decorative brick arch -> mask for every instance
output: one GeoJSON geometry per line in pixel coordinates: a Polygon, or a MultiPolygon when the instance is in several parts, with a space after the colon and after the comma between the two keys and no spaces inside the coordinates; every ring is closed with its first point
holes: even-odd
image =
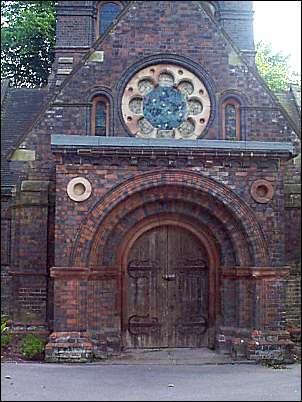
{"type": "Polygon", "coordinates": [[[175,185],[162,185],[134,193],[107,214],[91,242],[89,261],[89,266],[114,266],[119,265],[116,252],[112,254],[111,250],[117,250],[116,246],[122,244],[128,233],[132,233],[132,238],[135,234],[135,226],[142,224],[144,228],[151,219],[161,222],[167,214],[175,223],[190,222],[192,227],[197,225],[200,233],[207,234],[215,240],[216,246],[220,251],[220,264],[232,266],[237,265],[249,266],[253,264],[251,256],[251,249],[247,242],[246,236],[238,224],[234,227],[234,220],[231,214],[215,203],[214,199],[196,190],[175,185]],[[239,243],[241,247],[234,251],[239,243]],[[233,258],[227,258],[231,254],[233,258]]]}
{"type": "MultiPolygon", "coordinates": [[[[133,177],[118,185],[105,195],[90,212],[78,232],[70,260],[71,266],[88,266],[90,258],[98,245],[97,234],[108,214],[132,196],[136,194],[140,194],[149,189],[155,189],[163,186],[167,188],[176,186],[183,189],[183,192],[190,189],[198,192],[202,195],[207,195],[218,201],[233,217],[235,228],[240,224],[243,230],[244,236],[247,240],[253,254],[254,262],[254,266],[269,266],[269,260],[266,242],[260,227],[254,215],[250,209],[240,198],[224,185],[197,173],[181,170],[173,171],[166,170],[162,171],[153,171],[133,177]]],[[[222,215],[221,211],[218,210],[214,213],[222,215]]]]}

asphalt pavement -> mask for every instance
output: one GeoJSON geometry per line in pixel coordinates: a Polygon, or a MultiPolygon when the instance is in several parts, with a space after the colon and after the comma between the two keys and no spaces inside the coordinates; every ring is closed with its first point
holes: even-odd
{"type": "Polygon", "coordinates": [[[289,365],[281,369],[275,369],[253,364],[185,364],[99,364],[95,363],[87,364],[10,363],[2,363],[1,368],[1,401],[8,401],[301,401],[301,364],[289,365]]]}

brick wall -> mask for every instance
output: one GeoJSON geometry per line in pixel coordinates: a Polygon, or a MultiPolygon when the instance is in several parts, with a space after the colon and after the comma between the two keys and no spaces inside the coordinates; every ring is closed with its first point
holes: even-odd
{"type": "Polygon", "coordinates": [[[11,209],[10,209],[12,201],[11,196],[6,196],[2,195],[1,198],[1,313],[9,315],[11,296],[11,282],[9,274],[11,263],[11,209]]]}
{"type": "MultiPolygon", "coordinates": [[[[73,156],[73,163],[70,163],[70,156],[66,156],[57,167],[57,183],[56,235],[56,265],[69,265],[69,258],[74,239],[80,226],[93,206],[108,192],[115,186],[140,173],[158,169],[154,164],[162,168],[168,168],[169,164],[168,158],[160,158],[155,162],[151,159],[138,158],[136,166],[130,165],[134,162],[128,159],[111,161],[108,168],[109,159],[101,158],[90,159],[90,164],[85,162],[85,156],[80,157],[82,164],[78,164],[79,157],[73,156]],[[70,200],[66,192],[67,185],[70,180],[78,176],[84,177],[92,183],[93,195],[83,204],[77,204],[70,200]]],[[[204,160],[194,159],[192,168],[185,168],[189,171],[197,172],[224,184],[248,204],[253,211],[262,229],[267,242],[272,266],[284,266],[284,226],[283,216],[279,212],[282,205],[282,186],[276,165],[271,161],[266,160],[267,170],[263,171],[262,161],[258,161],[258,168],[255,160],[245,162],[245,167],[241,169],[235,161],[231,167],[225,167],[225,161],[216,160],[211,167],[206,166],[204,160]],[[254,181],[261,178],[267,178],[274,186],[274,196],[272,201],[266,204],[259,204],[251,197],[251,186],[254,181]]],[[[175,161],[179,168],[186,166],[186,161],[175,161]]],[[[174,168],[169,168],[172,172],[174,168]]]]}
{"type": "Polygon", "coordinates": [[[301,328],[301,264],[296,266],[291,266],[290,272],[290,276],[287,282],[287,305],[286,303],[287,311],[287,326],[290,328],[301,328]]]}
{"type": "MultiPolygon", "coordinates": [[[[206,228],[215,235],[219,247],[222,266],[230,267],[237,265],[249,266],[255,264],[255,254],[245,241],[252,233],[244,234],[242,228],[219,202],[218,189],[215,190],[216,201],[200,193],[193,194],[186,186],[188,179],[184,179],[186,173],[202,173],[203,177],[215,180],[239,195],[254,211],[269,246],[269,265],[277,266],[276,273],[282,268],[284,255],[279,248],[283,241],[279,219],[280,215],[272,211],[280,205],[278,180],[273,181],[278,175],[273,167],[266,173],[275,187],[275,194],[272,201],[265,205],[256,203],[251,197],[250,190],[251,184],[256,178],[263,177],[263,169],[248,169],[246,160],[244,169],[238,167],[226,168],[222,161],[216,160],[211,167],[205,165],[203,160],[194,160],[193,167],[180,170],[174,168],[164,169],[174,176],[173,185],[162,186],[166,181],[154,181],[150,190],[143,184],[132,193],[130,184],[119,191],[125,202],[117,203],[113,193],[119,190],[117,184],[128,183],[140,174],[150,173],[150,169],[160,177],[163,173],[163,163],[169,163],[164,159],[149,160],[145,157],[132,166],[128,158],[121,160],[113,157],[110,169],[97,165],[108,164],[107,160],[81,156],[81,164],[78,156],[66,155],[61,158],[57,166],[57,197],[55,242],[56,246],[55,267],[66,267],[66,273],[71,270],[68,282],[55,276],[57,301],[55,314],[59,321],[55,320],[54,327],[57,332],[67,327],[72,331],[81,331],[84,320],[87,326],[87,318],[93,330],[96,317],[93,309],[88,312],[85,302],[87,295],[87,280],[77,279],[77,275],[81,275],[80,266],[86,276],[85,269],[90,266],[97,266],[100,274],[105,274],[108,269],[112,269],[115,276],[119,274],[117,251],[125,235],[137,224],[144,219],[154,216],[158,218],[168,213],[186,217],[201,228],[206,228]],[[78,176],[87,178],[92,186],[92,194],[88,200],[80,204],[69,199],[66,190],[69,180],[78,176]],[[104,206],[102,211],[96,207],[102,202],[104,206]],[[240,250],[250,250],[247,254],[240,254],[240,250]],[[110,200],[106,205],[106,194],[111,196],[110,200]],[[87,236],[83,234],[85,225],[87,226],[87,236]],[[179,187],[175,175],[179,174],[179,187]],[[158,170],[154,164],[162,167],[158,170]],[[95,257],[91,258],[94,249],[95,257]]],[[[279,330],[284,328],[284,281],[273,277],[260,281],[256,287],[253,279],[250,283],[245,279],[236,283],[237,274],[233,274],[232,281],[224,280],[223,286],[221,314],[218,318],[220,325],[228,327],[256,327],[265,330],[279,330]],[[262,295],[260,306],[254,306],[258,295],[262,295]]],[[[109,297],[100,311],[100,298],[90,293],[90,304],[94,306],[102,321],[102,331],[111,333],[114,328],[114,336],[118,336],[119,324],[119,311],[115,304],[118,282],[111,288],[116,290],[106,293],[106,282],[93,282],[91,278],[91,286],[99,288],[103,296],[109,297]]],[[[205,184],[199,184],[207,193],[208,189],[205,184]]],[[[252,163],[257,165],[257,160],[252,163]]]]}
{"type": "Polygon", "coordinates": [[[219,20],[222,25],[231,38],[235,43],[241,50],[245,50],[254,51],[253,19],[252,1],[218,1],[219,11],[219,20]]]}
{"type": "Polygon", "coordinates": [[[287,165],[285,180],[285,209],[286,225],[285,229],[286,237],[285,250],[287,263],[290,267],[290,274],[287,283],[287,291],[286,295],[287,301],[287,324],[289,328],[301,328],[301,155],[292,162],[287,165]]]}

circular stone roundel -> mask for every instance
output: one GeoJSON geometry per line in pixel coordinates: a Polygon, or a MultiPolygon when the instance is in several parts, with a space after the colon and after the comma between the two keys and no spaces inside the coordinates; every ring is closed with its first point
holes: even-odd
{"type": "Polygon", "coordinates": [[[160,138],[195,139],[201,135],[205,128],[210,116],[210,99],[207,91],[201,80],[194,74],[182,67],[171,64],[157,64],[143,69],[134,75],[126,86],[122,99],[122,110],[123,118],[128,128],[132,134],[138,137],[149,138],[160,138]]]}
{"type": "Polygon", "coordinates": [[[67,186],[67,193],[70,198],[74,201],[79,202],[84,201],[90,197],[92,190],[92,188],[90,182],[86,179],[82,177],[77,177],[70,180],[67,186]]]}
{"type": "Polygon", "coordinates": [[[259,203],[267,203],[272,199],[274,194],[274,190],[272,184],[266,180],[262,179],[261,179],[254,181],[251,187],[251,194],[254,200],[259,203]]]}

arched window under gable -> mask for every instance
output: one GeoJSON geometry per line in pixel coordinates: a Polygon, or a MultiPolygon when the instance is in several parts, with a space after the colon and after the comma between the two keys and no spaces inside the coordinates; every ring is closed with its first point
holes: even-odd
{"type": "Polygon", "coordinates": [[[110,110],[109,105],[109,101],[104,95],[100,95],[94,97],[92,101],[91,127],[91,134],[97,136],[109,136],[109,129],[110,115],[109,117],[110,110]]]}
{"type": "Polygon", "coordinates": [[[225,100],[222,105],[222,129],[223,139],[228,140],[240,140],[240,104],[238,100],[234,98],[230,97],[225,100]]]}
{"type": "Polygon", "coordinates": [[[116,1],[102,1],[98,3],[97,12],[97,33],[96,31],[97,37],[98,37],[104,33],[107,29],[114,21],[122,10],[122,5],[120,2],[116,1]]]}

